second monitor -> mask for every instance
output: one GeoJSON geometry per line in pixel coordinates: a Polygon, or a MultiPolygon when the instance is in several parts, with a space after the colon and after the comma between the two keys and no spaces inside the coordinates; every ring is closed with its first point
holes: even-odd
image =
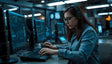
{"type": "Polygon", "coordinates": [[[27,43],[26,34],[25,27],[26,25],[24,16],[20,14],[14,12],[8,11],[6,13],[7,19],[7,23],[8,29],[7,27],[8,31],[8,40],[10,44],[10,47],[11,53],[17,52],[17,50],[25,48],[28,44],[27,43]]]}

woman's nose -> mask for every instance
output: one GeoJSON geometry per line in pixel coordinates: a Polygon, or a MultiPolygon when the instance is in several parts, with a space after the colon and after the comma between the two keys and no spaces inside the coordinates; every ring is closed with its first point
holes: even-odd
{"type": "Polygon", "coordinates": [[[68,22],[67,20],[65,23],[66,25],[70,23],[68,22]]]}

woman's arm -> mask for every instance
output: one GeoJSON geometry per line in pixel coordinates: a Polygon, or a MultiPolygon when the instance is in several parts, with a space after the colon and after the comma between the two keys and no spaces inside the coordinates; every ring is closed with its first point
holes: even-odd
{"type": "Polygon", "coordinates": [[[56,46],[58,50],[59,49],[69,49],[69,46],[56,46]]]}
{"type": "Polygon", "coordinates": [[[57,46],[59,45],[55,46],[48,42],[46,42],[42,45],[44,46],[52,49],[69,49],[69,46],[68,45],[64,46],[57,46]]]}

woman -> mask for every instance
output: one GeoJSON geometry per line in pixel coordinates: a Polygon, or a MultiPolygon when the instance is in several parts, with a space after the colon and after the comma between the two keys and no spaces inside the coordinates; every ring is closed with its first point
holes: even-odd
{"type": "Polygon", "coordinates": [[[69,43],[68,47],[56,47],[51,44],[47,42],[46,41],[43,45],[48,47],[50,48],[42,48],[39,53],[40,54],[42,55],[47,54],[58,54],[58,55],[68,59],[69,61],[69,63],[67,64],[99,64],[98,51],[98,44],[97,31],[93,25],[89,22],[86,19],[82,10],[83,9],[79,9],[81,8],[77,6],[72,6],[68,8],[64,11],[64,15],[65,23],[67,27],[67,38],[69,42],[69,43]]]}

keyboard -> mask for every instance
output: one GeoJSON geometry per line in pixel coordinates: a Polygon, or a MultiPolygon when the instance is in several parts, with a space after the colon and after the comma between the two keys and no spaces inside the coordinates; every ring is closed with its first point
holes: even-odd
{"type": "Polygon", "coordinates": [[[46,55],[39,55],[39,53],[40,49],[35,49],[37,50],[31,51],[29,52],[20,56],[19,56],[22,61],[35,61],[39,62],[42,61],[42,62],[47,60],[48,58],[48,56],[46,55]]]}

